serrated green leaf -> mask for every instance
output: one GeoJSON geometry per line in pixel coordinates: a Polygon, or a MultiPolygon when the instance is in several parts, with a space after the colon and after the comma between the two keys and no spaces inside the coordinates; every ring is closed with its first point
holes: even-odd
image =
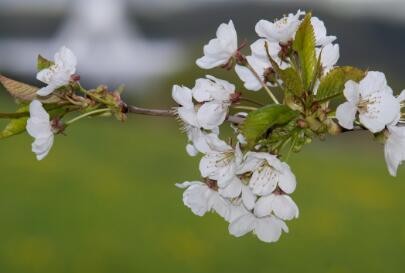
{"type": "Polygon", "coordinates": [[[288,107],[284,105],[268,105],[257,110],[249,113],[241,128],[242,132],[246,139],[250,148],[255,145],[257,140],[269,129],[277,125],[282,125],[287,123],[294,118],[298,116],[298,112],[292,110],[288,107]]]}
{"type": "Polygon", "coordinates": [[[311,13],[307,13],[305,17],[302,21],[296,33],[295,38],[293,42],[293,49],[297,52],[299,60],[300,70],[301,68],[302,77],[304,88],[308,89],[309,88],[314,77],[317,61],[315,47],[315,36],[313,27],[311,23],[311,13]]]}
{"type": "Polygon", "coordinates": [[[40,71],[48,68],[54,64],[53,62],[47,59],[40,55],[38,55],[37,60],[37,69],[38,73],[40,71]]]}
{"type": "Polygon", "coordinates": [[[49,96],[45,97],[40,97],[36,95],[38,88],[24,83],[13,80],[2,75],[0,75],[0,82],[4,87],[11,95],[17,99],[21,100],[23,102],[29,102],[36,99],[46,104],[55,103],[61,102],[61,99],[57,96],[53,94],[49,96]]]}
{"type": "MultiPolygon", "coordinates": [[[[6,126],[0,133],[0,139],[8,138],[9,137],[25,132],[26,128],[27,121],[29,117],[27,116],[23,116],[25,117],[22,117],[10,120],[10,121],[6,126]]],[[[24,106],[17,110],[16,114],[21,113],[26,113],[29,111],[28,106],[24,106]]]]}
{"type": "Polygon", "coordinates": [[[326,75],[322,78],[319,86],[317,91],[316,98],[319,101],[324,101],[340,95],[343,93],[344,87],[346,82],[351,80],[358,82],[363,79],[365,75],[365,71],[357,68],[348,66],[342,67],[337,67],[332,70],[326,75]]]}
{"type": "Polygon", "coordinates": [[[300,77],[299,76],[298,72],[294,69],[290,67],[284,70],[280,70],[279,73],[280,77],[283,82],[284,85],[288,91],[295,95],[299,96],[303,93],[304,89],[304,87],[300,77]]]}

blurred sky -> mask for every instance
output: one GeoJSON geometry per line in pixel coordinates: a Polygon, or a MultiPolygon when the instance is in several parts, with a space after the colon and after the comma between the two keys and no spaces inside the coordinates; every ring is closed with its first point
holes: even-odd
{"type": "Polygon", "coordinates": [[[324,20],[330,32],[339,37],[338,41],[341,46],[341,63],[350,64],[378,70],[388,70],[393,76],[394,82],[402,80],[399,71],[404,61],[401,44],[405,43],[405,1],[363,0],[313,0],[303,1],[279,0],[108,0],[0,0],[0,71],[29,80],[34,78],[36,55],[40,54],[51,58],[56,50],[63,45],[70,47],[77,54],[79,61],[78,68],[83,79],[92,84],[101,82],[114,85],[124,83],[128,86],[143,86],[156,82],[174,73],[188,68],[201,53],[203,44],[212,38],[218,25],[223,22],[233,18],[241,39],[247,38],[254,39],[254,23],[263,18],[271,20],[298,9],[312,10],[324,20]]]}

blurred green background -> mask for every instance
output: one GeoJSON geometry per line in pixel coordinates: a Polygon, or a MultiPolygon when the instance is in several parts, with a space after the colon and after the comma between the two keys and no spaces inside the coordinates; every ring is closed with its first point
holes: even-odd
{"type": "Polygon", "coordinates": [[[300,154],[292,156],[290,163],[298,179],[298,187],[293,196],[300,208],[300,219],[289,222],[290,231],[277,244],[264,244],[251,235],[239,239],[228,235],[226,223],[213,213],[199,219],[181,203],[182,190],[175,188],[174,183],[198,178],[198,158],[189,158],[184,151],[185,136],[180,134],[175,121],[131,116],[126,124],[109,119],[95,119],[82,122],[69,129],[66,137],[58,136],[50,154],[43,162],[37,162],[30,150],[31,138],[24,134],[1,142],[0,224],[0,272],[15,273],[79,272],[88,273],[149,272],[339,272],[401,272],[404,267],[405,231],[404,169],[395,180],[388,175],[383,158],[382,146],[373,142],[369,135],[348,135],[307,146],[300,154]]]}
{"type": "MultiPolygon", "coordinates": [[[[191,158],[185,153],[186,136],[180,133],[176,120],[131,116],[125,124],[108,118],[90,119],[77,123],[66,132],[68,136],[57,136],[51,154],[41,162],[36,161],[30,147],[32,140],[27,134],[0,141],[0,273],[108,273],[151,272],[224,273],[261,272],[290,273],[304,272],[319,273],[403,273],[405,266],[405,183],[405,167],[400,168],[397,179],[390,177],[386,169],[383,154],[383,146],[373,141],[370,135],[350,133],[306,146],[301,153],[291,156],[289,162],[298,180],[298,187],[293,196],[300,209],[300,218],[288,223],[291,232],[282,236],[279,242],[272,244],[261,243],[252,234],[238,239],[229,235],[226,223],[216,215],[209,214],[201,218],[194,215],[182,204],[182,190],[175,188],[174,183],[199,179],[198,158],[191,158]]],[[[201,54],[201,47],[213,34],[218,24],[232,17],[244,31],[240,37],[251,37],[255,21],[303,8],[312,9],[322,5],[294,3],[283,6],[269,4],[265,10],[260,4],[253,5],[245,1],[238,8],[234,4],[231,11],[224,1],[190,10],[174,8],[166,14],[143,13],[134,8],[139,25],[149,37],[174,36],[187,44],[185,67],[173,75],[156,77],[149,85],[130,87],[125,99],[140,106],[165,107],[173,104],[170,99],[170,88],[175,83],[192,86],[195,78],[207,74],[193,65],[195,58],[201,54]],[[215,19],[206,21],[208,14],[215,19]]],[[[402,23],[385,20],[381,17],[373,18],[350,15],[346,17],[322,10],[321,18],[325,19],[331,34],[337,34],[343,58],[338,64],[353,64],[361,67],[385,71],[390,83],[397,93],[404,84],[402,72],[404,58],[402,53],[405,29],[402,23]]],[[[10,34],[40,36],[41,25],[51,27],[61,16],[52,12],[33,16],[24,16],[22,21],[14,19],[3,9],[0,13],[0,67],[8,67],[2,61],[7,52],[1,52],[1,38],[10,34]],[[40,32],[30,32],[24,25],[40,32]]],[[[9,96],[0,94],[1,112],[15,109],[9,96]]],[[[11,68],[8,74],[34,83],[35,64],[31,65],[33,73],[20,75],[11,68]]],[[[222,71],[208,71],[213,74],[237,83],[238,90],[242,90],[233,73],[226,74],[222,71]]],[[[87,61],[79,58],[79,73],[81,63],[87,61]]],[[[97,79],[97,83],[103,83],[103,79],[97,79]]],[[[1,68],[3,73],[9,70],[1,68]]]]}

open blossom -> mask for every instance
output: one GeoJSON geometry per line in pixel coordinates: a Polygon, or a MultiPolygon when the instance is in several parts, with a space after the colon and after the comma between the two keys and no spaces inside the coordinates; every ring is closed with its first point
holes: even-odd
{"type": "Polygon", "coordinates": [[[260,152],[247,152],[244,170],[252,172],[252,175],[250,179],[249,185],[255,195],[264,196],[270,194],[275,191],[278,186],[284,193],[290,194],[295,191],[296,185],[296,179],[289,166],[285,162],[281,162],[277,157],[268,153],[260,152]]]}
{"type": "Polygon", "coordinates": [[[177,187],[181,188],[186,189],[183,194],[183,201],[185,205],[191,209],[194,214],[201,216],[210,211],[214,211],[224,218],[229,216],[229,203],[222,197],[219,194],[215,189],[215,184],[209,184],[198,181],[194,181],[192,182],[185,182],[181,184],[176,184],[177,187]]]}
{"type": "Polygon", "coordinates": [[[42,160],[49,152],[53,144],[54,139],[54,135],[53,133],[49,115],[38,100],[35,100],[31,102],[29,107],[30,117],[27,122],[26,130],[35,140],[32,144],[32,151],[35,153],[38,160],[42,160]]]}
{"type": "Polygon", "coordinates": [[[42,70],[37,73],[37,79],[47,84],[47,86],[42,88],[37,91],[37,94],[41,96],[46,96],[50,94],[55,90],[63,86],[68,84],[72,76],[76,70],[77,60],[75,56],[71,50],[63,46],[54,56],[54,64],[47,68],[42,70]]]}
{"type": "Polygon", "coordinates": [[[256,24],[255,29],[257,33],[260,37],[266,38],[268,41],[273,42],[285,44],[289,42],[289,41],[293,39],[301,21],[300,20],[300,16],[306,13],[299,10],[296,14],[290,14],[286,16],[281,19],[274,22],[270,22],[266,20],[261,20],[256,24]]]}
{"type": "Polygon", "coordinates": [[[229,231],[232,236],[240,237],[248,233],[253,231],[260,240],[269,243],[278,241],[283,231],[288,233],[288,228],[286,224],[281,220],[274,216],[258,217],[252,213],[248,212],[231,222],[229,226],[229,231]]]}
{"type": "Polygon", "coordinates": [[[200,171],[202,176],[212,179],[217,181],[220,188],[223,188],[229,185],[234,179],[238,169],[243,159],[243,155],[239,147],[239,145],[234,149],[230,146],[224,142],[224,145],[219,146],[202,157],[199,166],[200,171]]]}
{"type": "Polygon", "coordinates": [[[346,82],[344,92],[347,101],[339,106],[336,111],[336,116],[341,126],[347,129],[353,129],[353,124],[356,118],[356,114],[359,113],[360,122],[372,132],[374,133],[382,131],[386,126],[390,124],[398,117],[400,110],[400,103],[393,95],[393,91],[387,84],[384,73],[371,71],[367,73],[365,78],[358,83],[351,81],[346,82]]]}
{"type": "Polygon", "coordinates": [[[208,44],[204,46],[204,56],[198,59],[196,63],[199,67],[205,69],[209,69],[223,65],[226,65],[229,61],[235,54],[238,48],[237,39],[237,34],[233,23],[231,19],[228,24],[224,23],[219,26],[216,33],[216,38],[210,40],[208,44]]]}
{"type": "Polygon", "coordinates": [[[228,113],[229,106],[231,105],[231,97],[235,92],[235,86],[227,81],[216,78],[212,76],[207,75],[206,78],[198,79],[193,90],[193,97],[197,102],[203,104],[198,108],[197,115],[197,119],[202,128],[208,129],[212,129],[217,127],[222,124],[225,120],[228,113]]]}
{"type": "Polygon", "coordinates": [[[397,170],[399,166],[405,159],[405,127],[393,126],[388,126],[388,137],[385,144],[385,158],[389,172],[392,176],[396,176],[397,170]]]}
{"type": "Polygon", "coordinates": [[[218,79],[212,76],[208,76],[204,79],[198,79],[195,86],[192,90],[186,87],[173,86],[172,95],[173,99],[180,105],[177,109],[177,114],[185,123],[198,128],[203,128],[209,130],[213,130],[223,123],[226,118],[231,101],[231,96],[235,91],[235,86],[226,81],[218,79]],[[197,103],[198,104],[194,104],[193,97],[197,103]]]}

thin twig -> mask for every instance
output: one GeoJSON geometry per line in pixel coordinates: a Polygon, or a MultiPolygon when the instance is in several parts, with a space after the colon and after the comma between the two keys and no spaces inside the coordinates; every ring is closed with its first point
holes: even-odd
{"type": "MultiPolygon", "coordinates": [[[[128,107],[128,113],[138,114],[152,116],[174,117],[176,116],[176,112],[173,110],[157,109],[153,109],[143,108],[131,105],[129,106],[128,107]]],[[[228,121],[235,124],[242,124],[246,118],[238,116],[234,115],[230,115],[227,117],[227,121],[228,121]]]]}

